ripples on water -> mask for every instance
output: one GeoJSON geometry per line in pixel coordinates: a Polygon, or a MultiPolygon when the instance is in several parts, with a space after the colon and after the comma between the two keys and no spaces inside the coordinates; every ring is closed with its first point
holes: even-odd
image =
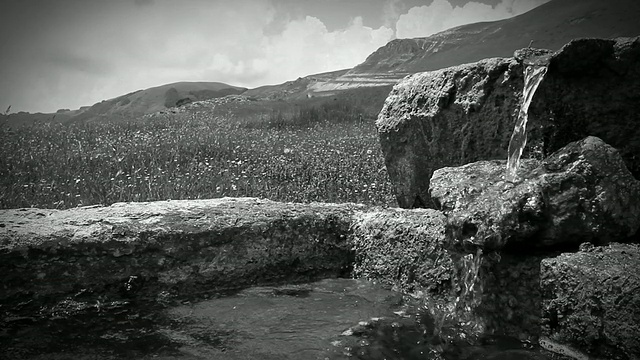
{"type": "Polygon", "coordinates": [[[2,318],[0,337],[0,359],[165,359],[193,360],[198,359],[323,359],[335,360],[356,359],[445,359],[449,360],[494,359],[546,359],[537,347],[509,337],[480,337],[473,344],[461,338],[443,336],[461,330],[453,320],[437,324],[423,300],[405,296],[364,280],[330,279],[314,283],[273,287],[255,287],[233,294],[219,297],[205,294],[196,299],[186,300],[164,295],[161,302],[146,304],[131,302],[114,302],[99,309],[92,303],[66,303],[61,306],[49,308],[41,318],[21,319],[2,318]]]}

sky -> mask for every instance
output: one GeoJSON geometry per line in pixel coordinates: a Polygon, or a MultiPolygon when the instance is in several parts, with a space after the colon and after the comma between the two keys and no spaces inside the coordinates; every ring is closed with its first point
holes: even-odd
{"type": "Polygon", "coordinates": [[[10,112],[54,112],[60,108],[75,109],[137,90],[179,81],[213,81],[251,88],[293,80],[299,77],[329,71],[350,68],[364,61],[368,55],[391,40],[398,38],[424,37],[452,27],[469,23],[502,19],[521,14],[550,0],[212,0],[3,0],[0,13],[0,113],[11,106],[10,112]]]}

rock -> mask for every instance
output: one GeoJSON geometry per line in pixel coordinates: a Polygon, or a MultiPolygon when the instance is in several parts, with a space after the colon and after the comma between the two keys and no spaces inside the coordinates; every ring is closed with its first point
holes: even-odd
{"type": "Polygon", "coordinates": [[[591,135],[599,137],[619,150],[628,168],[636,178],[640,178],[640,121],[640,109],[640,38],[621,38],[616,40],[588,39],[574,40],[552,55],[542,50],[516,52],[516,58],[496,58],[409,76],[395,86],[386,100],[377,122],[380,140],[390,178],[394,186],[399,205],[404,208],[433,206],[428,192],[430,179],[434,170],[447,166],[456,166],[480,160],[506,159],[508,145],[514,126],[522,95],[524,63],[548,63],[548,71],[533,98],[529,111],[529,141],[524,157],[541,159],[569,143],[591,135]]]}
{"type": "Polygon", "coordinates": [[[106,207],[94,206],[66,210],[34,209],[0,210],[0,271],[3,275],[0,302],[9,304],[13,300],[33,296],[50,301],[72,295],[79,291],[99,293],[108,296],[155,296],[162,291],[176,292],[185,295],[199,291],[234,288],[265,283],[304,280],[348,274],[353,260],[349,237],[352,213],[364,206],[353,204],[304,204],[282,203],[252,198],[166,201],[139,203],[121,203],[106,207]]]}
{"type": "Polygon", "coordinates": [[[358,213],[354,216],[353,229],[353,245],[355,252],[354,276],[379,281],[393,286],[397,289],[409,292],[417,289],[433,294],[449,293],[453,266],[452,260],[444,246],[445,242],[445,217],[441,212],[429,209],[404,210],[399,209],[384,210],[358,213]]]}
{"type": "Polygon", "coordinates": [[[608,359],[640,359],[640,276],[640,245],[613,243],[604,247],[591,247],[576,253],[566,253],[554,258],[546,259],[541,262],[541,287],[543,296],[542,309],[542,330],[545,341],[586,352],[591,358],[608,359]]]}
{"type": "Polygon", "coordinates": [[[388,209],[356,213],[353,224],[353,244],[355,252],[354,276],[368,279],[391,286],[396,289],[420,297],[432,314],[441,315],[444,311],[447,321],[458,321],[457,316],[463,316],[489,333],[517,336],[523,339],[533,338],[539,334],[539,313],[540,305],[539,282],[540,256],[500,255],[490,252],[483,255],[476,286],[480,291],[481,302],[472,315],[464,314],[452,315],[452,308],[463,287],[461,279],[469,276],[462,262],[462,254],[451,249],[445,234],[446,217],[440,212],[430,209],[388,209]]]}
{"type": "Polygon", "coordinates": [[[455,168],[444,168],[436,170],[431,180],[431,196],[439,207],[447,216],[447,230],[450,238],[459,244],[470,243],[487,248],[498,249],[508,245],[533,247],[567,245],[576,245],[587,241],[596,244],[605,244],[612,241],[622,241],[636,234],[640,226],[640,182],[631,175],[617,151],[596,137],[588,137],[580,141],[571,143],[541,162],[530,160],[524,162],[518,173],[521,180],[515,183],[504,181],[506,161],[482,161],[455,168]]]}

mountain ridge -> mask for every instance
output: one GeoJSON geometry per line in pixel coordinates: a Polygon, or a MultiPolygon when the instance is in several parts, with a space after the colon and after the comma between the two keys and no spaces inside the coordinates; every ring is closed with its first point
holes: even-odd
{"type": "Polygon", "coordinates": [[[553,0],[518,16],[502,20],[461,25],[426,37],[407,39],[394,39],[371,54],[364,62],[351,69],[345,76],[368,73],[392,73],[405,74],[439,69],[492,57],[510,57],[515,50],[530,46],[553,50],[558,50],[573,39],[593,37],[602,38],[631,37],[640,35],[640,2],[632,0],[553,0]]]}

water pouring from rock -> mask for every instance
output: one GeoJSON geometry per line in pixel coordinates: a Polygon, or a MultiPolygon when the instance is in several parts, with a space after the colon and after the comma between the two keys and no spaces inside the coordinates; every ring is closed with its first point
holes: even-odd
{"type": "Polygon", "coordinates": [[[547,71],[547,65],[526,65],[525,72],[525,76],[523,94],[523,100],[518,113],[515,127],[510,140],[508,151],[508,157],[506,173],[506,177],[508,181],[516,181],[517,177],[516,173],[519,166],[520,160],[527,141],[527,132],[528,110],[534,94],[547,71]]]}

